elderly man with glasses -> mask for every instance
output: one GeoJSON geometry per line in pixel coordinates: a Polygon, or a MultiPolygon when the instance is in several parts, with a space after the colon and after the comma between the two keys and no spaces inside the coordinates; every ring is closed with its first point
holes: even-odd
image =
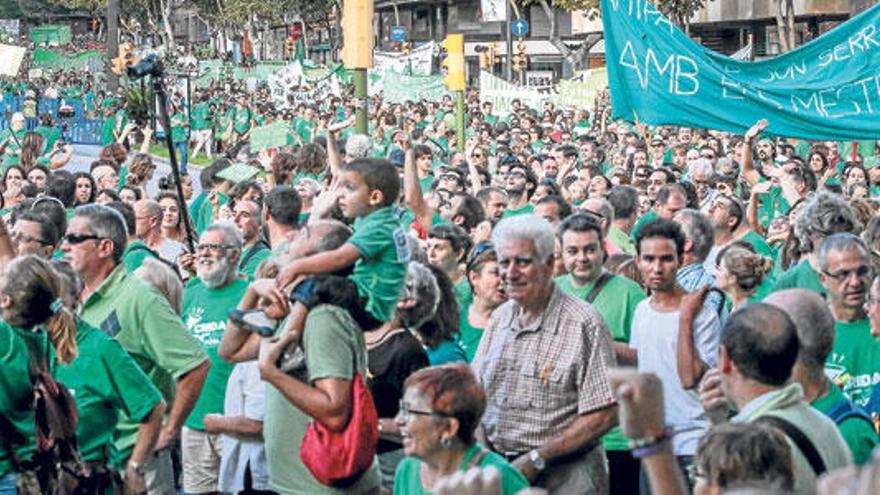
{"type": "MultiPolygon", "coordinates": [[[[106,206],[86,205],[76,209],[60,246],[65,258],[78,272],[85,286],[81,294],[80,317],[114,338],[131,354],[161,392],[170,407],[155,448],[156,454],[146,463],[127,467],[144,475],[149,493],[167,493],[175,491],[170,451],[198,397],[210,368],[210,361],[200,345],[186,330],[181,320],[164,297],[140,280],[129,274],[121,262],[128,235],[124,219],[120,213],[106,206]]],[[[138,422],[123,416],[117,426],[115,464],[126,466],[131,455],[138,429],[138,422]]]]}
{"type": "Polygon", "coordinates": [[[865,310],[865,306],[874,273],[869,251],[861,239],[853,234],[841,233],[828,236],[822,243],[818,253],[819,277],[828,294],[828,302],[835,321],[835,336],[833,348],[825,367],[826,372],[849,399],[861,406],[866,406],[880,377],[880,346],[871,334],[870,322],[865,310]]]}
{"type": "Polygon", "coordinates": [[[206,416],[224,413],[226,386],[234,366],[219,357],[218,350],[227,322],[228,310],[237,306],[248,287],[247,281],[238,275],[239,260],[242,254],[243,238],[232,223],[218,223],[208,227],[202,234],[196,249],[196,268],[197,278],[188,284],[184,292],[182,316],[188,331],[199,341],[211,359],[211,366],[204,387],[192,412],[187,419],[182,434],[183,485],[185,493],[205,493],[218,491],[222,445],[220,433],[213,429],[206,416]]]}

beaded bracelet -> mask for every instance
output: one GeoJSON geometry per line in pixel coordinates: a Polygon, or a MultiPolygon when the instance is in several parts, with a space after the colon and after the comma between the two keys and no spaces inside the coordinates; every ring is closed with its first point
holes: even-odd
{"type": "Polygon", "coordinates": [[[671,436],[667,430],[660,436],[652,436],[630,440],[630,447],[634,458],[639,459],[659,452],[671,438],[671,436]]]}

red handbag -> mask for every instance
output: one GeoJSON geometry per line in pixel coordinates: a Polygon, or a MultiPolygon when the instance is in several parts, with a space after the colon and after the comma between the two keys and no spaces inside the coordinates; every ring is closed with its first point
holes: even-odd
{"type": "Polygon", "coordinates": [[[354,377],[352,386],[353,398],[352,412],[348,424],[342,432],[332,431],[318,421],[309,422],[300,449],[300,458],[317,481],[324,485],[339,488],[345,488],[357,482],[363,473],[372,466],[376,452],[379,437],[378,426],[378,415],[371,394],[358,372],[354,377]]]}

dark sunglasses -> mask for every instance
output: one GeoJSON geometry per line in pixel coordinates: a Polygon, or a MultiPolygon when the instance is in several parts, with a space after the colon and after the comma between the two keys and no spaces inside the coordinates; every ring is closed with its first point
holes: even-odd
{"type": "Polygon", "coordinates": [[[105,238],[101,236],[86,234],[82,234],[68,233],[64,235],[63,240],[68,244],[74,245],[83,243],[83,242],[91,240],[100,240],[105,238]]]}

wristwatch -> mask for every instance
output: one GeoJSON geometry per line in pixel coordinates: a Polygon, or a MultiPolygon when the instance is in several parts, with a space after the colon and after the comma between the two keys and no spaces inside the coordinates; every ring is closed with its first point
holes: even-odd
{"type": "Polygon", "coordinates": [[[529,458],[534,467],[539,471],[544,470],[546,466],[546,462],[544,458],[543,459],[537,449],[534,449],[529,452],[529,458]]]}

